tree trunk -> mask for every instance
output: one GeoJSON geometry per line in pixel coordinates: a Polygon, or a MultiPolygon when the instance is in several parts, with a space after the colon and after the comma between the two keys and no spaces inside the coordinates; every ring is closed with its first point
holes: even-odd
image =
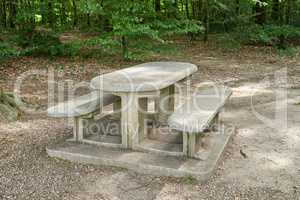
{"type": "Polygon", "coordinates": [[[290,24],[291,23],[292,9],[292,8],[294,4],[294,0],[287,0],[286,5],[287,3],[285,16],[286,22],[286,24],[290,24]]]}
{"type": "Polygon", "coordinates": [[[188,20],[190,18],[189,9],[189,0],[185,0],[185,4],[186,16],[188,20]]]}
{"type": "MultiPolygon", "coordinates": [[[[86,16],[87,20],[87,25],[89,28],[91,24],[90,21],[90,15],[89,11],[88,10],[86,16]]],[[[86,0],[86,5],[87,11],[88,9],[88,1],[86,0]]]]}
{"type": "Polygon", "coordinates": [[[77,6],[75,0],[72,0],[73,14],[73,25],[74,27],[77,26],[78,21],[77,10],[77,6]]]}
{"type": "Polygon", "coordinates": [[[204,17],[204,22],[205,28],[204,37],[204,41],[206,42],[208,41],[209,27],[210,29],[209,24],[210,26],[209,21],[209,0],[205,0],[205,4],[204,17]]]}
{"type": "Polygon", "coordinates": [[[1,9],[1,14],[2,12],[1,17],[2,25],[5,29],[7,26],[7,16],[6,12],[7,14],[6,7],[6,0],[2,0],[1,9]]]}
{"type": "Polygon", "coordinates": [[[203,4],[203,0],[198,0],[198,20],[201,21],[202,21],[202,14],[203,4]]]}
{"type": "Polygon", "coordinates": [[[272,5],[272,11],[271,16],[273,21],[278,22],[280,14],[280,4],[279,0],[273,0],[272,5]]]}
{"type": "Polygon", "coordinates": [[[48,23],[50,26],[51,27],[53,27],[53,21],[54,23],[53,14],[53,7],[52,0],[48,0],[47,11],[48,17],[47,15],[48,23]]]}
{"type": "Polygon", "coordinates": [[[9,24],[11,28],[15,28],[16,26],[16,18],[17,12],[16,5],[17,7],[16,3],[17,4],[16,0],[11,0],[9,4],[9,24]]]}
{"type": "Polygon", "coordinates": [[[66,14],[66,9],[65,0],[61,0],[61,17],[60,15],[61,19],[61,25],[65,25],[66,21],[66,17],[67,19],[66,14]]]}
{"type": "Polygon", "coordinates": [[[171,14],[172,17],[177,18],[178,8],[178,0],[174,0],[173,4],[172,2],[173,9],[171,10],[173,10],[171,14]]]}
{"type": "Polygon", "coordinates": [[[177,10],[178,8],[178,0],[174,0],[174,5],[173,3],[174,7],[176,7],[177,10]]]}
{"type": "Polygon", "coordinates": [[[40,0],[40,11],[42,18],[41,22],[43,25],[47,23],[47,17],[46,13],[45,4],[44,0],[40,0]]]}
{"type": "Polygon", "coordinates": [[[88,12],[87,17],[87,24],[89,28],[91,24],[90,19],[90,14],[88,12]]]}
{"type": "Polygon", "coordinates": [[[161,10],[161,4],[160,0],[155,0],[155,10],[156,12],[160,12],[161,10]]]}
{"type": "Polygon", "coordinates": [[[236,0],[236,16],[239,16],[240,14],[240,0],[236,0]]]}
{"type": "Polygon", "coordinates": [[[121,40],[123,41],[121,41],[122,47],[122,55],[124,59],[127,59],[128,55],[128,45],[127,40],[125,36],[122,36],[121,40]]]}
{"type": "Polygon", "coordinates": [[[262,3],[257,2],[254,8],[255,14],[255,23],[262,25],[265,24],[266,18],[266,10],[264,5],[262,5],[263,1],[261,1],[262,3]]]}
{"type": "Polygon", "coordinates": [[[192,15],[193,19],[196,19],[196,4],[193,0],[191,1],[192,7],[192,15]]]}
{"type": "Polygon", "coordinates": [[[33,4],[35,3],[33,2],[32,2],[29,0],[27,0],[27,4],[29,9],[31,12],[29,19],[30,26],[32,27],[30,27],[33,31],[35,28],[35,8],[33,4]]]}

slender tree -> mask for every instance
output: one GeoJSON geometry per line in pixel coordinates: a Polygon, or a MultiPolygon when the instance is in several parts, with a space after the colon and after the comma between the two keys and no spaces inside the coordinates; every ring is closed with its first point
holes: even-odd
{"type": "Polygon", "coordinates": [[[198,0],[198,20],[201,21],[202,21],[202,16],[203,4],[203,0],[198,0]]]}
{"type": "Polygon", "coordinates": [[[72,0],[73,15],[73,25],[74,27],[77,26],[78,21],[77,10],[77,5],[75,0],[72,0]]]}
{"type": "Polygon", "coordinates": [[[209,27],[210,29],[209,25],[210,27],[209,18],[209,0],[204,0],[204,14],[203,12],[204,16],[203,21],[205,26],[204,39],[205,42],[208,41],[209,27]]]}
{"type": "Polygon", "coordinates": [[[17,9],[17,1],[15,0],[10,0],[9,3],[9,24],[11,28],[15,28],[16,27],[16,23],[17,9]]]}
{"type": "Polygon", "coordinates": [[[236,0],[236,10],[235,11],[237,16],[241,15],[240,14],[240,0],[236,0]]]}
{"type": "Polygon", "coordinates": [[[189,7],[189,0],[185,0],[185,6],[186,16],[188,20],[190,18],[189,7]]]}
{"type": "Polygon", "coordinates": [[[89,9],[88,0],[85,1],[86,11],[87,25],[89,28],[91,24],[90,17],[90,13],[89,9]]]}
{"type": "Polygon", "coordinates": [[[266,20],[266,9],[264,3],[266,2],[262,1],[259,1],[258,3],[257,1],[254,7],[255,19],[255,23],[262,25],[265,24],[266,20]]]}
{"type": "Polygon", "coordinates": [[[61,13],[60,17],[61,21],[61,25],[64,26],[66,22],[67,17],[66,14],[66,4],[65,0],[61,0],[60,4],[61,2],[61,13]]]}
{"type": "Polygon", "coordinates": [[[161,4],[160,0],[155,0],[154,2],[155,6],[155,10],[156,12],[160,12],[161,10],[161,4]]]}
{"type": "Polygon", "coordinates": [[[1,3],[1,23],[4,28],[8,27],[7,26],[7,17],[6,4],[6,0],[2,0],[1,3]]]}
{"type": "Polygon", "coordinates": [[[192,7],[192,15],[193,19],[196,19],[196,4],[193,0],[191,1],[192,7]]]}
{"type": "Polygon", "coordinates": [[[280,4],[279,0],[273,0],[272,3],[272,11],[271,16],[273,21],[274,20],[276,23],[279,19],[280,11],[280,4]]]}
{"type": "Polygon", "coordinates": [[[48,23],[47,22],[47,15],[46,11],[45,0],[40,0],[40,7],[39,5],[40,9],[40,13],[42,17],[41,23],[44,24],[48,23]]]}
{"type": "Polygon", "coordinates": [[[49,23],[50,27],[53,27],[54,20],[53,7],[53,3],[52,1],[54,0],[48,0],[47,5],[47,13],[48,25],[49,23]]]}
{"type": "Polygon", "coordinates": [[[287,0],[286,2],[287,6],[286,4],[285,20],[286,20],[285,22],[286,24],[290,24],[291,22],[291,20],[293,12],[293,8],[295,4],[295,0],[287,0]]]}

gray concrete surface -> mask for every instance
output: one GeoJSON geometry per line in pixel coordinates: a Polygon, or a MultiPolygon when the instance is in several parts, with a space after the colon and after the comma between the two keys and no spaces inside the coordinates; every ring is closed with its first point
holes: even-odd
{"type": "Polygon", "coordinates": [[[78,117],[84,115],[100,110],[101,107],[104,106],[111,104],[119,99],[116,95],[106,94],[100,95],[100,93],[96,91],[85,95],[71,99],[65,102],[61,102],[55,106],[48,108],[47,111],[49,117],[61,118],[68,117],[78,117]]]}
{"type": "Polygon", "coordinates": [[[214,171],[221,156],[233,133],[231,130],[225,134],[213,133],[209,135],[211,144],[206,148],[206,151],[197,152],[200,159],[191,159],[184,157],[168,156],[158,153],[139,152],[135,151],[115,149],[92,145],[68,142],[64,142],[60,144],[48,147],[46,152],[52,157],[64,159],[75,162],[91,164],[104,165],[126,168],[143,174],[148,174],[161,176],[182,177],[192,177],[200,181],[207,181],[214,171]]]}
{"type": "Polygon", "coordinates": [[[198,70],[197,66],[193,64],[180,62],[149,62],[151,63],[146,63],[127,68],[99,76],[92,79],[91,84],[91,88],[98,89],[109,92],[132,92],[137,91],[141,92],[152,91],[156,91],[167,87],[177,82],[194,73],[198,70]]]}

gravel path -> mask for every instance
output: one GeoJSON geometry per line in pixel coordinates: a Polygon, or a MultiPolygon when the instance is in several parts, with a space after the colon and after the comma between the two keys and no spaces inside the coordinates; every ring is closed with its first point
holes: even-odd
{"type": "MultiPolygon", "coordinates": [[[[65,195],[81,188],[81,180],[88,174],[98,169],[98,167],[88,166],[66,162],[61,160],[51,159],[47,156],[45,149],[46,145],[61,141],[70,134],[70,129],[68,129],[63,121],[42,119],[40,120],[37,119],[7,124],[0,124],[0,157],[1,161],[0,166],[0,199],[61,199],[65,195]]],[[[99,173],[111,172],[111,169],[100,168],[99,173]]]]}

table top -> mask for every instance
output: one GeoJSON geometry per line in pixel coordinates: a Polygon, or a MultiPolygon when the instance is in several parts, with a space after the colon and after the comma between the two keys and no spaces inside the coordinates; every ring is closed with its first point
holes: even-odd
{"type": "Polygon", "coordinates": [[[94,89],[101,90],[107,92],[143,92],[156,91],[167,87],[174,84],[179,81],[189,76],[194,73],[198,70],[197,66],[193,64],[180,62],[149,62],[151,63],[146,63],[127,68],[109,73],[98,76],[92,79],[91,83],[91,87],[94,89]]]}

